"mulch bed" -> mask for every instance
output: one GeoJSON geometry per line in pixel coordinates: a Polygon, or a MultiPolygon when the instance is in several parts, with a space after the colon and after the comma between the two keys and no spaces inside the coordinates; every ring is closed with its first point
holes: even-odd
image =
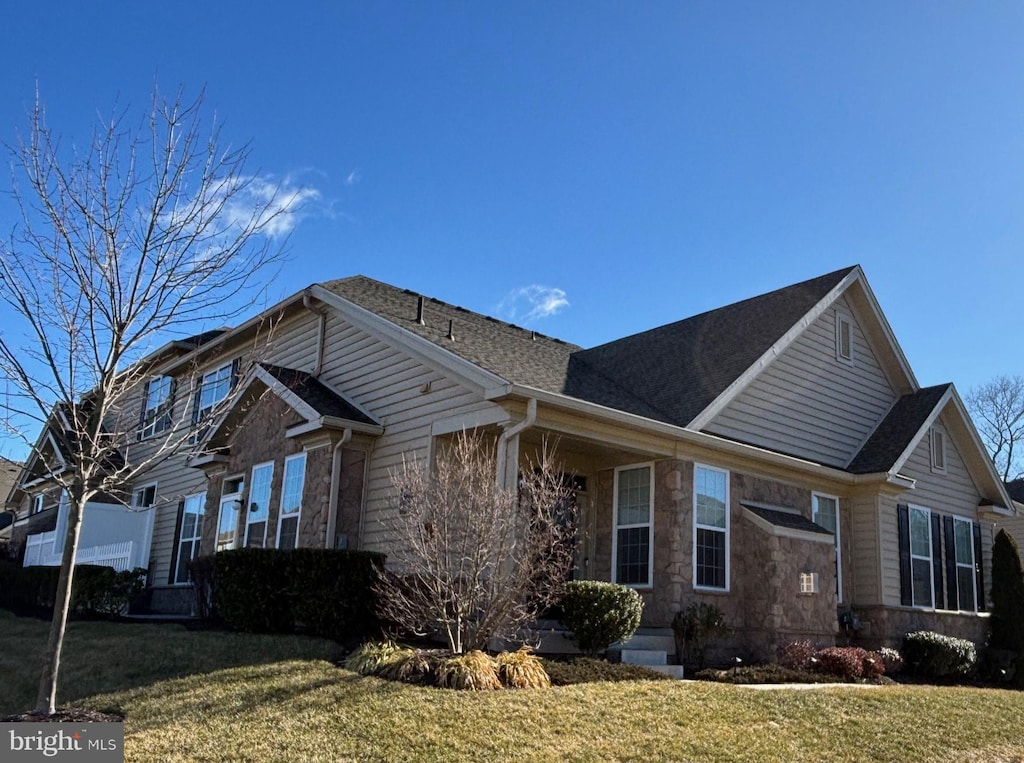
{"type": "Polygon", "coordinates": [[[39,713],[35,711],[0,718],[0,722],[70,722],[74,723],[87,722],[120,722],[124,720],[122,716],[83,708],[64,708],[56,711],[52,714],[39,713]]]}

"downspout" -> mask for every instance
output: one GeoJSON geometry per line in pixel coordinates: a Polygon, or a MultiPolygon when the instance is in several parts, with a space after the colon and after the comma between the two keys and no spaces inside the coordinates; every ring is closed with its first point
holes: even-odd
{"type": "Polygon", "coordinates": [[[310,373],[313,377],[318,377],[322,369],[324,347],[326,316],[322,310],[313,306],[312,299],[308,293],[304,293],[303,298],[303,306],[308,310],[314,313],[318,316],[318,322],[316,340],[316,354],[314,366],[310,373]]]}
{"type": "Polygon", "coordinates": [[[529,398],[527,405],[526,417],[515,425],[503,431],[499,438],[497,446],[497,456],[498,462],[496,472],[496,481],[499,488],[507,487],[505,483],[505,474],[507,467],[507,447],[509,440],[534,425],[537,418],[537,398],[529,398]]]}
{"type": "Polygon", "coordinates": [[[333,549],[335,545],[335,536],[337,520],[338,500],[338,492],[340,487],[342,452],[343,447],[352,439],[352,428],[345,428],[342,437],[334,446],[332,450],[332,468],[330,488],[329,509],[325,543],[325,548],[333,549]]]}

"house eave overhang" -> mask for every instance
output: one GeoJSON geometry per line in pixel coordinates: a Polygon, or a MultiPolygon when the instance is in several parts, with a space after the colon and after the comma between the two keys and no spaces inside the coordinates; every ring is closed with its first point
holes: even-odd
{"type": "Polygon", "coordinates": [[[220,453],[215,454],[209,453],[204,453],[193,457],[188,460],[188,466],[192,468],[201,468],[223,464],[226,464],[230,461],[227,455],[220,453]]]}
{"type": "Polygon", "coordinates": [[[834,536],[830,533],[815,532],[777,525],[759,516],[745,505],[742,505],[743,516],[761,530],[773,536],[789,538],[825,544],[834,544],[834,536]]]}
{"type": "Polygon", "coordinates": [[[742,458],[750,459],[801,472],[835,482],[851,485],[888,484],[904,489],[913,488],[914,481],[901,475],[885,472],[866,474],[853,474],[844,470],[735,441],[712,434],[680,427],[560,394],[521,385],[507,384],[487,389],[484,394],[485,399],[495,401],[506,399],[536,400],[541,403],[635,430],[662,436],[675,441],[742,458]]]}
{"type": "Polygon", "coordinates": [[[286,437],[293,438],[307,434],[324,430],[330,430],[339,431],[350,430],[354,433],[358,433],[373,436],[379,436],[383,434],[385,427],[372,425],[331,416],[322,416],[315,419],[294,425],[286,430],[286,437]]]}

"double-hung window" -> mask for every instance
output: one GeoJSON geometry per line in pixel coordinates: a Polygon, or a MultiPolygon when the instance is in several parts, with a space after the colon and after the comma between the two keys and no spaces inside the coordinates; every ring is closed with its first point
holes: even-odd
{"type": "MultiPolygon", "coordinates": [[[[958,608],[963,611],[975,611],[977,597],[975,588],[977,579],[975,566],[973,534],[973,523],[969,520],[954,517],[954,537],[956,572],[956,582],[958,601],[958,608]]],[[[947,587],[952,585],[954,581],[948,581],[947,587]]]]}
{"type": "Polygon", "coordinates": [[[306,462],[306,453],[302,453],[286,458],[285,463],[279,516],[278,539],[277,548],[282,549],[293,549],[297,547],[306,462]]]}
{"type": "Polygon", "coordinates": [[[727,591],[729,587],[729,471],[695,464],[694,473],[694,587],[727,591]]]}
{"type": "Polygon", "coordinates": [[[144,389],[140,426],[138,435],[139,439],[144,439],[169,430],[171,425],[171,409],[173,401],[174,379],[169,376],[157,376],[146,382],[144,389]]]}
{"type": "Polygon", "coordinates": [[[842,602],[841,554],[839,508],[837,496],[832,496],[814,493],[812,499],[813,521],[820,526],[828,530],[833,534],[836,551],[836,577],[837,601],[842,602]]]}
{"type": "Polygon", "coordinates": [[[652,468],[649,464],[640,466],[622,467],[615,470],[614,507],[615,530],[613,538],[613,565],[615,581],[620,584],[644,587],[652,585],[653,549],[653,489],[652,468]]]}
{"type": "Polygon", "coordinates": [[[245,547],[265,547],[266,543],[271,488],[274,466],[273,461],[253,466],[251,477],[244,543],[245,547]]]}
{"type": "Polygon", "coordinates": [[[228,363],[216,369],[202,375],[198,384],[196,392],[194,420],[199,422],[210,416],[217,403],[226,398],[231,388],[233,363],[228,363]]]}
{"type": "Polygon", "coordinates": [[[205,492],[186,497],[182,510],[181,524],[176,569],[173,583],[187,583],[189,579],[187,563],[199,555],[206,496],[205,492]]]}
{"type": "Polygon", "coordinates": [[[932,532],[931,511],[911,506],[909,510],[910,552],[912,579],[912,604],[916,607],[932,607],[934,601],[932,548],[932,532]]]}

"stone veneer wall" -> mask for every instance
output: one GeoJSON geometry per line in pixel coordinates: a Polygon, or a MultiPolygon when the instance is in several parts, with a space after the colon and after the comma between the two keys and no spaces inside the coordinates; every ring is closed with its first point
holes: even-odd
{"type": "Polygon", "coordinates": [[[920,630],[934,631],[945,635],[968,639],[980,646],[987,640],[989,618],[985,614],[938,612],[902,607],[855,607],[854,611],[861,619],[862,629],[854,634],[849,643],[870,648],[885,646],[901,649],[903,636],[907,633],[920,630]]]}
{"type": "MultiPolygon", "coordinates": [[[[836,635],[835,550],[832,544],[774,536],[744,518],[741,500],[797,509],[810,519],[811,491],[734,471],[730,472],[730,590],[726,592],[693,591],[693,462],[675,460],[655,461],[654,554],[653,587],[639,590],[645,601],[643,626],[669,627],[675,614],[693,602],[703,601],[721,608],[733,633],[708,656],[713,659],[740,654],[746,659],[772,659],[778,646],[804,637],[817,642],[831,642],[836,635]],[[799,594],[799,572],[818,572],[821,592],[811,595],[799,594]]],[[[597,474],[594,577],[612,580],[611,562],[614,477],[613,469],[597,474]]]]}
{"type": "MultiPolygon", "coordinates": [[[[268,394],[249,411],[244,422],[231,437],[229,460],[224,471],[219,471],[208,479],[206,510],[203,527],[202,554],[214,552],[222,486],[225,477],[244,475],[246,487],[243,503],[247,506],[252,466],[273,460],[274,469],[272,478],[266,547],[275,547],[285,458],[303,451],[300,441],[286,437],[285,430],[296,422],[296,413],[276,395],[268,394]]],[[[306,469],[299,529],[299,546],[323,548],[327,546],[326,528],[330,504],[330,487],[332,463],[332,447],[325,445],[306,452],[306,469]]],[[[362,462],[366,455],[361,452],[342,449],[343,474],[339,506],[339,533],[342,522],[349,528],[353,523],[351,516],[355,513],[355,530],[344,531],[358,533],[358,517],[362,496],[363,469],[362,462]],[[350,505],[353,493],[358,493],[354,507],[350,505]]],[[[246,512],[242,511],[239,518],[238,535],[240,545],[244,540],[246,512]]]]}

